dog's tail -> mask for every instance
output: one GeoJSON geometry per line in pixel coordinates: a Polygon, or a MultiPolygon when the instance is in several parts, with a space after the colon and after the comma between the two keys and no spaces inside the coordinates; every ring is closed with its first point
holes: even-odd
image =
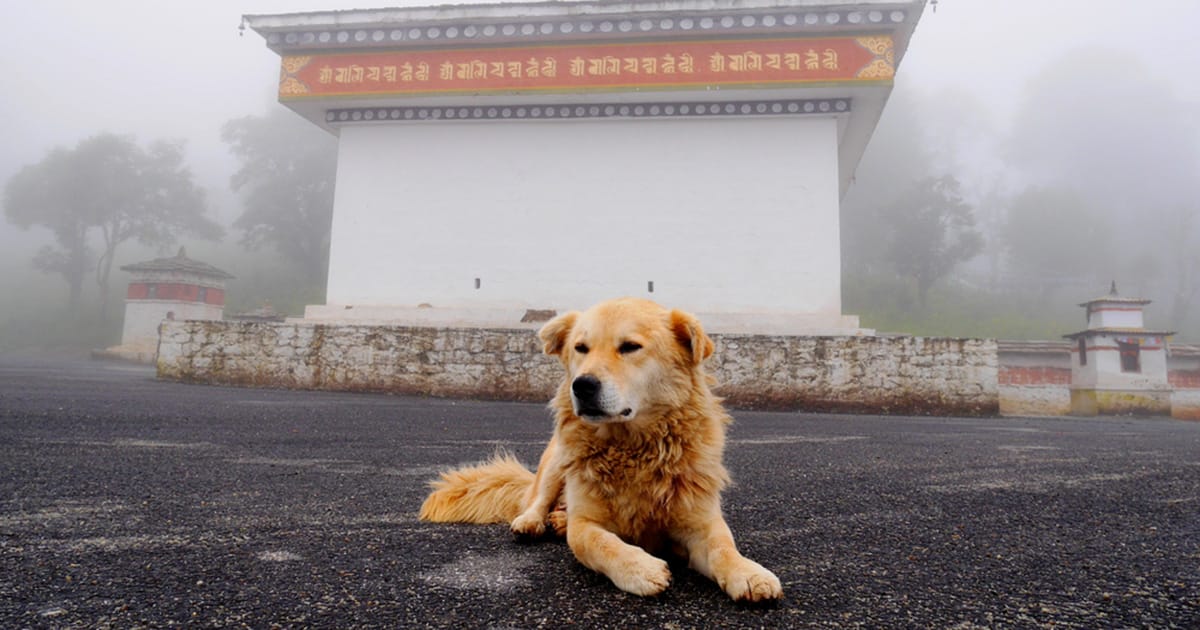
{"type": "Polygon", "coordinates": [[[489,461],[444,472],[439,479],[429,482],[433,490],[422,505],[419,515],[420,519],[435,522],[508,523],[523,512],[536,476],[510,454],[497,453],[489,461]]]}

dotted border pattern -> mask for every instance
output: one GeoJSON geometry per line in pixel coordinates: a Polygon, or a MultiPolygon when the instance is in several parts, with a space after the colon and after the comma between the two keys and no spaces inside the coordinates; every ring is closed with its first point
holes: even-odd
{"type": "Polygon", "coordinates": [[[899,9],[874,9],[870,10],[837,10],[758,14],[711,14],[664,17],[576,17],[554,20],[399,26],[389,28],[309,29],[269,32],[264,35],[269,46],[285,49],[353,48],[394,46],[409,43],[431,44],[436,43],[538,40],[580,37],[586,38],[621,37],[665,33],[676,34],[796,31],[827,31],[833,28],[877,28],[898,26],[908,18],[906,11],[899,9]]]}
{"type": "Polygon", "coordinates": [[[332,125],[389,122],[416,122],[466,120],[540,120],[631,118],[769,116],[826,115],[848,114],[851,110],[851,98],[834,98],[832,99],[774,100],[706,102],[562,104],[503,105],[344,108],[326,110],[325,123],[332,125]]]}

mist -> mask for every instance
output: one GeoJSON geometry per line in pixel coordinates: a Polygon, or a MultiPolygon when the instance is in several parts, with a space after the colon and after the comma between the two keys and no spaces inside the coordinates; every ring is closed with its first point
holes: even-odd
{"type": "MultiPolygon", "coordinates": [[[[1178,331],[1180,340],[1200,340],[1200,158],[1200,83],[1195,82],[1194,24],[1200,23],[1200,5],[1192,0],[1148,0],[1135,6],[1115,1],[941,0],[927,7],[898,70],[895,90],[843,204],[844,312],[862,315],[864,327],[918,334],[1053,339],[1083,327],[1078,303],[1105,293],[1114,279],[1124,294],[1151,298],[1147,326],[1178,331]],[[913,187],[930,178],[953,178],[958,198],[969,208],[981,242],[935,277],[918,277],[886,253],[906,244],[894,242],[913,187]]],[[[0,39],[0,66],[7,83],[0,110],[5,149],[0,154],[0,185],[57,148],[70,149],[104,132],[132,137],[141,147],[162,140],[182,142],[184,162],[205,199],[205,216],[225,228],[220,240],[183,237],[167,246],[127,242],[116,252],[116,266],[171,253],[182,243],[193,257],[232,272],[227,314],[268,304],[290,315],[301,315],[304,304],[323,302],[323,281],[269,242],[246,248],[245,191],[234,191],[230,181],[243,165],[222,133],[231,120],[290,116],[298,126],[309,125],[276,102],[279,59],[255,32],[239,30],[241,15],[363,8],[363,1],[54,1],[4,4],[0,9],[7,35],[0,39]]],[[[119,336],[120,302],[127,276],[116,270],[108,289],[114,307],[103,322],[79,326],[81,313],[66,313],[67,286],[61,277],[34,269],[31,259],[55,238],[48,228],[0,222],[0,351],[34,345],[104,346],[119,336]]],[[[97,301],[99,288],[90,280],[82,296],[87,304],[97,301]]],[[[962,226],[945,237],[961,245],[971,238],[962,226]]],[[[306,139],[324,152],[321,131],[306,139]]],[[[391,1],[380,6],[412,6],[432,3],[391,1]]]]}

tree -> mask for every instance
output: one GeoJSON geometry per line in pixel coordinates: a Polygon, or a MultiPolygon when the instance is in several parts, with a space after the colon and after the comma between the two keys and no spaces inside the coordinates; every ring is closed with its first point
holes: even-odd
{"type": "MultiPolygon", "coordinates": [[[[1200,197],[1200,133],[1194,104],[1189,104],[1134,55],[1113,49],[1090,48],[1071,51],[1052,61],[1027,86],[1008,146],[1013,170],[1033,185],[1073,191],[1086,205],[1089,215],[1085,220],[1093,224],[1105,224],[1120,234],[1149,234],[1148,226],[1161,226],[1174,235],[1179,227],[1175,210],[1200,197]]],[[[1145,261],[1154,258],[1161,273],[1188,265],[1187,247],[1164,247],[1161,238],[1128,238],[1108,254],[1118,270],[1150,269],[1145,261]]],[[[1137,284],[1154,279],[1161,288],[1160,300],[1168,297],[1170,278],[1139,278],[1137,284]]]]}
{"type": "Polygon", "coordinates": [[[1200,210],[1194,207],[1178,207],[1172,213],[1172,229],[1167,232],[1166,240],[1167,258],[1175,263],[1175,268],[1171,270],[1175,279],[1172,297],[1171,324],[1186,335],[1200,335],[1200,324],[1188,318],[1194,300],[1200,296],[1200,210]]]}
{"type": "Polygon", "coordinates": [[[891,217],[886,210],[896,202],[898,194],[932,173],[933,156],[923,139],[919,104],[909,89],[900,86],[893,94],[855,172],[855,178],[841,205],[842,266],[852,277],[884,274],[889,266],[885,256],[887,242],[891,231],[891,217]]]}
{"type": "Polygon", "coordinates": [[[310,282],[323,283],[327,269],[336,162],[336,140],[326,132],[284,110],[278,110],[266,116],[250,116],[230,121],[222,129],[222,138],[241,161],[241,167],[231,178],[232,189],[243,193],[245,210],[233,225],[245,231],[241,243],[251,250],[269,243],[295,264],[310,282]]]}
{"type": "Polygon", "coordinates": [[[1112,232],[1104,216],[1093,209],[1080,194],[1064,188],[1037,187],[1026,190],[1011,201],[1003,234],[1009,267],[1027,283],[1039,283],[1045,293],[1064,280],[1084,280],[1100,286],[1113,277],[1116,270],[1112,265],[1112,232]]]}
{"type": "Polygon", "coordinates": [[[39,164],[26,166],[9,180],[4,191],[5,214],[8,221],[23,229],[38,225],[48,228],[54,235],[58,247],[46,245],[34,256],[33,266],[44,272],[61,274],[69,287],[68,303],[72,310],[78,310],[84,279],[91,267],[93,254],[87,244],[87,231],[90,226],[87,217],[76,209],[79,195],[69,188],[61,185],[61,174],[70,173],[72,166],[70,153],[60,148],[52,150],[39,164]]]}
{"type": "Polygon", "coordinates": [[[892,228],[886,244],[886,257],[898,275],[909,278],[915,282],[920,303],[924,305],[930,288],[957,265],[974,257],[982,249],[983,239],[976,230],[972,208],[962,198],[957,180],[949,176],[924,178],[909,188],[889,210],[892,228]]]}
{"type": "Polygon", "coordinates": [[[203,193],[193,184],[179,144],[156,142],[144,151],[130,137],[102,134],[81,141],[74,150],[55,149],[38,164],[28,166],[10,180],[5,191],[5,212],[10,221],[24,228],[39,224],[52,229],[61,249],[45,248],[35,257],[34,264],[41,270],[61,273],[69,284],[71,306],[78,306],[83,277],[92,265],[88,234],[93,227],[100,232],[102,247],[94,268],[101,298],[100,311],[102,318],[107,312],[107,298],[112,265],[119,245],[134,239],[143,244],[163,248],[175,243],[182,233],[205,238],[219,238],[223,229],[204,216],[203,193]]]}
{"type": "Polygon", "coordinates": [[[164,248],[175,243],[180,233],[208,239],[220,238],[224,230],[206,217],[203,193],[192,182],[190,172],[184,163],[181,144],[162,141],[154,142],[144,151],[129,138],[111,135],[101,135],[84,141],[76,151],[79,164],[77,175],[79,183],[90,191],[85,208],[101,235],[103,248],[96,266],[96,280],[100,290],[102,315],[106,313],[110,275],[118,245],[133,239],[145,245],[164,248]]]}

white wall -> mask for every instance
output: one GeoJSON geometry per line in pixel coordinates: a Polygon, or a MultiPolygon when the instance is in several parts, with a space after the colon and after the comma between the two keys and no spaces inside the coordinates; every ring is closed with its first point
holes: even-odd
{"type": "Polygon", "coordinates": [[[223,316],[223,307],[195,302],[184,302],[169,300],[126,300],[122,339],[123,344],[142,342],[147,343],[156,343],[158,338],[158,326],[167,316],[167,312],[173,312],[175,320],[220,320],[223,316]]]}
{"type": "Polygon", "coordinates": [[[1135,307],[1123,306],[1111,306],[1093,311],[1088,318],[1088,328],[1114,327],[1119,328],[1140,328],[1144,327],[1142,307],[1139,305],[1135,307]]]}
{"type": "Polygon", "coordinates": [[[1123,389],[1168,389],[1168,373],[1166,353],[1163,349],[1153,350],[1142,349],[1140,355],[1140,372],[1122,372],[1120,355],[1115,337],[1101,334],[1090,338],[1088,342],[1088,365],[1080,366],[1078,352],[1072,352],[1072,388],[1123,389]]]}
{"type": "Polygon", "coordinates": [[[460,122],[352,126],[342,127],[327,299],[332,304],[500,308],[579,308],[609,297],[640,294],[677,307],[706,312],[780,312],[841,314],[836,119],[831,118],[460,122]]]}

